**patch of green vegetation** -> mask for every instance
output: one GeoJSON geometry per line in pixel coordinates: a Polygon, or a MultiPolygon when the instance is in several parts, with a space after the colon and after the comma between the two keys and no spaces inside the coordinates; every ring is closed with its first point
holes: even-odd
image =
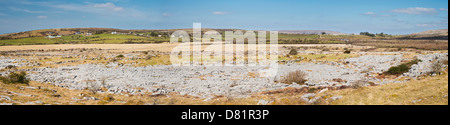
{"type": "Polygon", "coordinates": [[[299,53],[296,51],[299,51],[295,49],[291,49],[289,53],[289,55],[297,55],[299,53]]]}
{"type": "Polygon", "coordinates": [[[124,44],[145,43],[159,43],[166,42],[170,41],[170,39],[166,37],[149,37],[121,34],[96,34],[91,36],[77,35],[63,36],[60,38],[51,38],[53,39],[42,37],[31,37],[27,38],[15,39],[0,40],[0,46],[3,45],[34,45],[55,44],[124,44]]]}
{"type": "Polygon", "coordinates": [[[50,39],[43,37],[30,37],[28,38],[16,39],[0,40],[0,46],[9,45],[34,45],[51,44],[58,44],[58,41],[56,40],[50,39]]]}
{"type": "Polygon", "coordinates": [[[124,58],[126,56],[122,55],[118,55],[118,56],[115,57],[117,58],[124,58]]]}
{"type": "Polygon", "coordinates": [[[351,52],[351,50],[346,50],[345,49],[344,54],[350,54],[351,52]]]}
{"type": "Polygon", "coordinates": [[[28,85],[30,81],[26,76],[28,74],[24,73],[26,72],[14,73],[15,72],[11,73],[7,76],[3,77],[4,76],[0,76],[0,79],[3,83],[8,84],[24,84],[28,85]]]}
{"type": "Polygon", "coordinates": [[[412,65],[417,64],[422,61],[418,59],[413,59],[412,61],[402,64],[398,66],[396,66],[389,68],[389,70],[385,72],[385,74],[390,75],[397,75],[405,73],[409,71],[412,65]]]}

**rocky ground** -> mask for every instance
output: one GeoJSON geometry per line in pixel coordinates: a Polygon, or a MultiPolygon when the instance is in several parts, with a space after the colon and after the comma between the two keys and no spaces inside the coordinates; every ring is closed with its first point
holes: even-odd
{"type": "MultiPolygon", "coordinates": [[[[395,66],[412,59],[406,58],[400,53],[380,54],[370,54],[365,53],[358,57],[343,59],[337,62],[323,61],[318,61],[280,64],[278,68],[278,74],[274,77],[265,77],[259,73],[268,67],[263,66],[247,67],[222,67],[208,66],[180,67],[168,65],[146,66],[138,67],[127,64],[124,65],[116,62],[112,62],[105,64],[83,64],[72,66],[29,68],[19,70],[28,72],[28,76],[31,80],[45,83],[49,83],[61,87],[77,90],[89,89],[100,92],[119,94],[138,94],[150,92],[154,95],[162,95],[170,93],[177,93],[181,95],[189,95],[204,98],[211,98],[217,95],[239,97],[246,97],[254,93],[287,88],[300,88],[310,86],[320,86],[331,87],[348,86],[357,81],[362,80],[375,84],[398,83],[406,82],[407,80],[416,78],[431,71],[432,64],[437,60],[448,59],[448,53],[420,54],[415,57],[423,61],[411,67],[410,71],[396,78],[390,79],[380,78],[376,77],[393,66],[395,66]],[[307,73],[307,81],[305,85],[293,84],[285,84],[277,82],[281,80],[287,73],[299,70],[307,73]],[[107,90],[101,89],[102,88],[107,88],[107,90]]],[[[22,66],[33,65],[23,59],[8,57],[0,57],[0,74],[4,75],[16,70],[7,70],[6,67],[10,65],[18,67],[22,66]]],[[[0,99],[7,99],[5,96],[0,99]]]]}

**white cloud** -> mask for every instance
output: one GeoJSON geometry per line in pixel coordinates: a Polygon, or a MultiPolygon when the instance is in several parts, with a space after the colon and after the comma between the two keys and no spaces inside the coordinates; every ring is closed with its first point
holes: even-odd
{"type": "Polygon", "coordinates": [[[364,15],[374,15],[376,13],[372,12],[368,12],[364,13],[364,15]]]}
{"type": "Polygon", "coordinates": [[[66,10],[78,11],[87,12],[95,13],[98,12],[112,12],[110,11],[117,12],[124,11],[124,8],[120,7],[117,6],[112,3],[111,3],[107,2],[109,3],[95,4],[80,5],[74,4],[69,4],[53,5],[49,5],[49,6],[66,10]]]}
{"type": "Polygon", "coordinates": [[[120,7],[112,3],[108,2],[106,3],[95,3],[75,4],[46,4],[43,6],[47,6],[60,9],[71,11],[76,11],[89,13],[93,14],[97,14],[109,16],[131,17],[136,18],[146,18],[146,13],[145,13],[141,11],[129,8],[120,7]]]}
{"type": "Polygon", "coordinates": [[[445,29],[443,28],[448,28],[448,19],[444,19],[446,20],[435,21],[422,23],[423,24],[416,24],[417,27],[436,27],[441,28],[445,29]]]}
{"type": "Polygon", "coordinates": [[[37,16],[37,18],[41,19],[45,19],[49,17],[45,16],[37,16]]]}
{"type": "Polygon", "coordinates": [[[433,15],[438,13],[435,8],[431,8],[417,7],[413,7],[409,8],[403,8],[391,10],[391,12],[398,13],[408,14],[417,15],[433,15]]]}
{"type": "Polygon", "coordinates": [[[223,12],[217,11],[212,13],[215,15],[224,15],[229,13],[227,12],[223,12]]]}
{"type": "Polygon", "coordinates": [[[366,15],[374,17],[391,17],[395,15],[383,15],[377,14],[374,12],[365,12],[367,13],[363,13],[363,15],[366,15]]]}
{"type": "Polygon", "coordinates": [[[12,7],[10,7],[11,10],[16,11],[24,12],[29,13],[44,13],[41,11],[36,11],[25,9],[18,8],[12,7]]]}
{"type": "Polygon", "coordinates": [[[93,4],[92,6],[96,8],[101,8],[108,9],[115,12],[123,11],[124,9],[121,7],[116,6],[112,3],[108,2],[107,3],[99,4],[93,4]]]}
{"type": "Polygon", "coordinates": [[[441,11],[445,11],[448,12],[448,8],[440,8],[441,11]]]}
{"type": "Polygon", "coordinates": [[[172,16],[168,13],[163,13],[162,16],[167,16],[165,17],[170,16],[172,16]]]}
{"type": "Polygon", "coordinates": [[[427,27],[431,25],[427,24],[418,24],[415,26],[420,27],[427,27]]]}

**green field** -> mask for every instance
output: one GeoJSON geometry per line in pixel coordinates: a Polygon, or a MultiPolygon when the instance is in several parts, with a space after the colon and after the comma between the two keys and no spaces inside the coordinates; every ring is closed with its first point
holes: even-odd
{"type": "Polygon", "coordinates": [[[53,40],[43,37],[32,37],[28,38],[16,39],[4,40],[0,40],[0,45],[32,45],[49,44],[56,44],[58,43],[57,40],[53,40]]]}
{"type": "Polygon", "coordinates": [[[89,36],[77,35],[67,36],[63,36],[60,38],[51,38],[53,39],[42,37],[34,37],[18,39],[0,40],[0,45],[30,45],[51,44],[121,44],[130,43],[128,44],[135,43],[158,43],[170,41],[171,40],[165,37],[148,37],[129,35],[125,35],[103,34],[97,34],[95,35],[89,36]]]}

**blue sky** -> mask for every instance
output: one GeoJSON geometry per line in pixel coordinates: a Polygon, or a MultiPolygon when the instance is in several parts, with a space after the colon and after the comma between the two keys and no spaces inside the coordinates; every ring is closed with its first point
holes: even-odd
{"type": "Polygon", "coordinates": [[[203,28],[227,28],[253,30],[330,30],[348,33],[357,33],[364,31],[375,33],[406,34],[434,29],[448,29],[448,0],[442,0],[320,0],[0,0],[0,34],[40,29],[55,28],[69,28],[92,27],[129,29],[163,29],[192,28],[192,22],[201,22],[203,28]]]}

